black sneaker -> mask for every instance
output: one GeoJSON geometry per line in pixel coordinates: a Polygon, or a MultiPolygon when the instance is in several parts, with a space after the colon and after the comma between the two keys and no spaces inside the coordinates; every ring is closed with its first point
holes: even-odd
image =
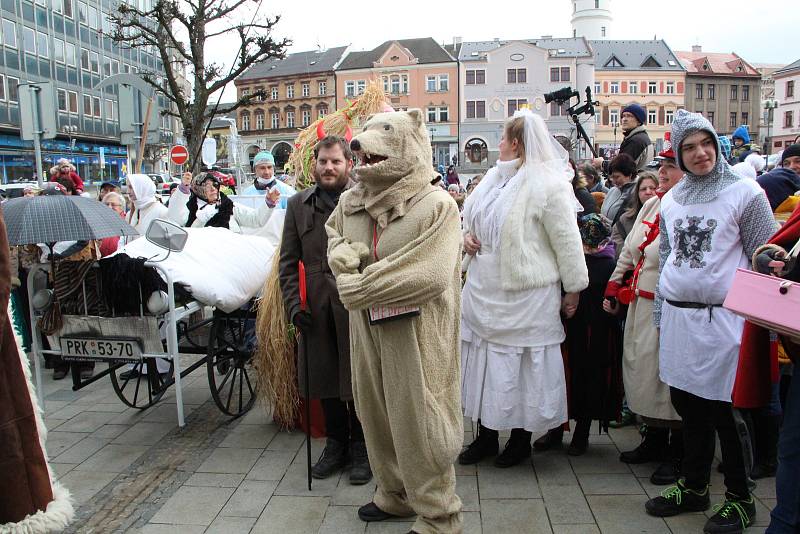
{"type": "Polygon", "coordinates": [[[370,466],[365,442],[359,441],[350,443],[351,470],[350,470],[349,481],[351,485],[362,485],[367,483],[372,479],[373,475],[370,466]]]}
{"type": "Polygon", "coordinates": [[[673,459],[662,463],[658,467],[653,473],[650,478],[651,483],[655,485],[666,485],[675,484],[680,477],[681,467],[681,460],[673,459]]]}
{"type": "Polygon", "coordinates": [[[329,477],[341,469],[346,464],[347,458],[347,449],[345,444],[333,439],[327,438],[326,446],[317,462],[312,468],[312,477],[316,479],[324,479],[329,477]]]}
{"type": "Polygon", "coordinates": [[[738,534],[743,532],[747,528],[752,525],[756,515],[756,510],[754,500],[752,495],[747,499],[734,498],[730,495],[726,494],[725,502],[714,507],[716,513],[706,522],[703,532],[706,534],[738,534]]]}
{"type": "Polygon", "coordinates": [[[660,429],[648,428],[647,433],[639,446],[631,451],[626,451],[621,453],[619,458],[621,462],[629,464],[641,464],[656,461],[662,461],[666,459],[668,452],[668,429],[660,429]]]}
{"type": "Polygon", "coordinates": [[[373,501],[367,504],[362,506],[358,509],[358,517],[365,522],[377,522],[398,517],[397,515],[391,514],[380,509],[373,501]]]}
{"type": "Polygon", "coordinates": [[[497,433],[483,432],[479,432],[478,436],[473,442],[468,445],[466,449],[459,454],[457,462],[461,465],[471,465],[476,464],[485,458],[497,455],[499,448],[497,433]]]}
{"type": "Polygon", "coordinates": [[[708,486],[702,492],[698,492],[685,487],[680,479],[677,484],[667,489],[658,497],[648,500],[645,505],[646,512],[650,515],[658,517],[669,517],[688,512],[699,512],[707,510],[710,505],[708,486]]]}

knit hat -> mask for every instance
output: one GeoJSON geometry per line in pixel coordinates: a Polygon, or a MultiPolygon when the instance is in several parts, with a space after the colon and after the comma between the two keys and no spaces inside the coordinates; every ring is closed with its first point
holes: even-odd
{"type": "Polygon", "coordinates": [[[609,239],[611,232],[607,219],[596,213],[594,213],[581,217],[578,222],[581,238],[584,245],[594,248],[597,248],[604,244],[609,239]]]}
{"type": "Polygon", "coordinates": [[[641,106],[634,103],[624,107],[620,116],[626,112],[628,112],[632,114],[636,117],[640,124],[646,124],[646,113],[645,109],[641,106]]]}
{"type": "Polygon", "coordinates": [[[731,155],[731,143],[730,139],[726,136],[719,136],[719,142],[722,156],[726,161],[730,159],[731,155]]]}
{"type": "Polygon", "coordinates": [[[675,160],[676,158],[671,141],[671,132],[667,131],[664,135],[664,139],[663,150],[657,154],[657,159],[671,159],[675,160]]]}
{"type": "Polygon", "coordinates": [[[783,166],[784,161],[789,157],[793,157],[800,156],[800,144],[793,144],[785,148],[781,156],[781,166],[783,166]]]}
{"type": "Polygon", "coordinates": [[[684,166],[681,154],[683,141],[689,136],[700,131],[708,132],[717,142],[715,145],[719,167],[721,150],[718,137],[711,123],[701,113],[692,113],[684,109],[677,110],[671,131],[671,140],[674,147],[676,147],[676,162],[681,169],[688,173],[690,171],[684,166]]]}
{"type": "Polygon", "coordinates": [[[253,160],[253,168],[260,164],[270,164],[274,166],[275,162],[273,154],[269,151],[263,150],[256,154],[253,160]]]}

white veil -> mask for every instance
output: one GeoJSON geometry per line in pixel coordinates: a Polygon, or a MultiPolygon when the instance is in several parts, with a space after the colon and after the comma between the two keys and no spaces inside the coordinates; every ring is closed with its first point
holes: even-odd
{"type": "Polygon", "coordinates": [[[524,124],[525,164],[532,166],[543,163],[552,166],[554,170],[563,169],[566,173],[566,179],[571,180],[573,176],[569,162],[569,156],[567,152],[550,133],[542,117],[526,108],[515,112],[513,118],[523,118],[524,124]]]}

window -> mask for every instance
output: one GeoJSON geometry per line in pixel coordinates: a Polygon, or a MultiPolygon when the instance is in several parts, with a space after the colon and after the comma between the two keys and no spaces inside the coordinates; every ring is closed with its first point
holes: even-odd
{"type": "Polygon", "coordinates": [[[117,121],[115,110],[115,102],[110,99],[106,99],[105,101],[106,115],[106,119],[110,121],[117,121]]]}
{"type": "Polygon", "coordinates": [[[649,124],[653,125],[657,123],[657,110],[655,109],[648,109],[647,112],[647,118],[648,124],[649,124]]]}
{"type": "Polygon", "coordinates": [[[266,100],[266,92],[264,88],[260,87],[256,89],[257,99],[262,102],[266,100]]]}
{"type": "Polygon", "coordinates": [[[707,111],[707,118],[712,125],[714,125],[715,114],[713,111],[709,111],[708,113],[707,111]]]}
{"type": "Polygon", "coordinates": [[[559,104],[554,101],[550,103],[550,117],[564,116],[568,115],[567,111],[568,107],[569,107],[567,103],[559,104]]]}
{"type": "MultiPolygon", "coordinates": [[[[430,75],[426,77],[426,91],[431,92],[435,92],[437,88],[437,80],[435,75],[430,75]]],[[[399,86],[399,79],[398,81],[398,88],[399,86]]]]}
{"type": "Polygon", "coordinates": [[[100,72],[99,57],[98,53],[94,52],[90,52],[90,56],[91,70],[94,73],[99,74],[100,72]]]}
{"type": "Polygon", "coordinates": [[[81,65],[82,69],[86,70],[90,70],[89,53],[89,50],[83,49],[81,51],[81,65]]]}
{"type": "Polygon", "coordinates": [[[441,92],[445,92],[449,91],[449,74],[439,74],[438,77],[438,90],[441,92]]]}
{"type": "Polygon", "coordinates": [[[113,59],[111,65],[111,71],[112,75],[116,75],[120,73],[120,64],[119,60],[113,59]]]}
{"type": "Polygon", "coordinates": [[[104,58],[103,63],[103,75],[107,77],[111,75],[111,60],[107,58],[104,58]]]}
{"type": "Polygon", "coordinates": [[[53,39],[54,51],[54,58],[53,58],[56,62],[63,63],[65,62],[65,43],[63,40],[56,38],[53,39]]]}
{"type": "Polygon", "coordinates": [[[11,48],[17,48],[16,27],[15,22],[8,20],[4,19],[2,20],[3,40],[3,44],[11,48]]]}
{"type": "Polygon", "coordinates": [[[63,0],[63,12],[65,16],[69,18],[73,18],[73,7],[72,0],[63,0]]]}
{"type": "MultiPolygon", "coordinates": [[[[747,112],[742,112],[741,114],[741,118],[742,124],[749,126],[749,113],[747,112]]],[[[747,86],[742,86],[745,87],[747,86]]]]}
{"type": "Polygon", "coordinates": [[[93,116],[97,118],[101,118],[101,101],[100,97],[92,97],[93,107],[93,116]]]}
{"type": "Polygon", "coordinates": [[[737,126],[737,119],[738,117],[737,112],[730,112],[729,117],[729,127],[734,130],[737,126]]]}
{"type": "Polygon", "coordinates": [[[738,99],[738,86],[733,84],[730,88],[730,101],[734,101],[738,99]]]}
{"type": "Polygon", "coordinates": [[[308,109],[302,111],[302,126],[309,126],[311,121],[311,111],[312,110],[308,109]]]}
{"type": "Polygon", "coordinates": [[[58,111],[63,112],[67,112],[68,110],[67,95],[67,91],[62,89],[57,89],[57,101],[58,111]]]}
{"type": "Polygon", "coordinates": [[[295,127],[295,116],[294,111],[288,111],[286,112],[286,116],[287,128],[291,128],[295,127]]]}
{"type": "MultiPolygon", "coordinates": [[[[366,80],[358,80],[356,83],[356,95],[360,95],[364,93],[366,86],[366,80]]],[[[406,75],[404,75],[401,80],[403,83],[402,89],[404,93],[408,93],[408,79],[406,75]]]]}
{"type": "Polygon", "coordinates": [[[600,94],[601,90],[601,86],[600,82],[595,82],[594,87],[594,94],[596,95],[600,94]]]}
{"type": "Polygon", "coordinates": [[[485,108],[485,101],[479,100],[481,101],[466,101],[466,118],[471,119],[482,119],[486,117],[485,108]]]}
{"type": "Polygon", "coordinates": [[[449,108],[446,106],[440,106],[438,109],[438,121],[441,122],[448,122],[449,120],[449,108]]]}
{"type": "Polygon", "coordinates": [[[427,110],[427,122],[430,123],[436,122],[437,118],[437,108],[435,107],[428,107],[427,110]]]}
{"type": "Polygon", "coordinates": [[[667,125],[671,125],[673,123],[674,119],[674,111],[672,110],[666,110],[665,115],[665,121],[667,125]]]}
{"type": "Polygon", "coordinates": [[[247,88],[241,90],[241,98],[245,98],[249,96],[250,92],[251,91],[247,88]]]}
{"type": "Polygon", "coordinates": [[[250,117],[249,113],[243,113],[241,117],[241,129],[244,130],[250,130],[250,117]]]}
{"type": "Polygon", "coordinates": [[[742,93],[741,100],[745,102],[749,101],[749,93],[750,87],[747,85],[743,85],[741,89],[742,89],[742,93]]]}
{"type": "Polygon", "coordinates": [[[92,114],[92,99],[90,95],[83,95],[83,112],[85,117],[90,117],[92,114]]]}
{"type": "Polygon", "coordinates": [[[601,28],[601,35],[602,37],[606,37],[606,28],[607,27],[603,26],[601,28]]]}
{"type": "MultiPolygon", "coordinates": [[[[349,81],[345,82],[345,96],[351,97],[355,96],[355,81],[349,81]]],[[[387,89],[385,86],[385,90],[387,89]]]]}
{"type": "Polygon", "coordinates": [[[628,90],[629,94],[637,94],[638,92],[638,82],[636,81],[629,81],[628,84],[628,90]]]}
{"type": "Polygon", "coordinates": [[[794,96],[794,81],[787,81],[786,84],[786,98],[789,98],[794,96]]]}
{"type": "Polygon", "coordinates": [[[648,83],[648,94],[657,94],[657,82],[651,81],[649,82],[648,83]]]}
{"type": "Polygon", "coordinates": [[[711,100],[715,100],[715,85],[713,84],[708,84],[708,99],[711,100]]]}
{"type": "Polygon", "coordinates": [[[595,9],[599,9],[599,0],[595,0],[595,9]]]}
{"type": "Polygon", "coordinates": [[[271,115],[271,128],[274,129],[278,129],[279,127],[279,113],[277,112],[272,112],[271,115]]]}
{"type": "Polygon", "coordinates": [[[78,96],[77,92],[73,91],[68,91],[68,109],[69,113],[74,114],[78,114],[78,96]]]}
{"type": "Polygon", "coordinates": [[[76,48],[74,44],[65,41],[65,63],[70,66],[76,66],[76,48]]]}
{"type": "Polygon", "coordinates": [[[560,80],[560,69],[557,67],[551,67],[550,70],[550,81],[553,82],[559,82],[560,80]]]}
{"type": "Polygon", "coordinates": [[[527,106],[527,99],[508,99],[507,109],[508,117],[512,117],[515,112],[523,107],[527,106]]]}
{"type": "Polygon", "coordinates": [[[527,68],[520,68],[518,69],[507,69],[507,83],[511,84],[518,83],[527,83],[527,68]]]}
{"type": "Polygon", "coordinates": [[[481,85],[485,84],[485,70],[481,69],[471,69],[466,71],[466,85],[481,85]]]}
{"type": "Polygon", "coordinates": [[[49,40],[47,34],[43,32],[37,32],[37,49],[39,56],[45,58],[49,58],[49,40]]]}
{"type": "Polygon", "coordinates": [[[561,67],[560,71],[561,73],[561,82],[570,81],[570,68],[568,67],[561,67]]]}
{"type": "Polygon", "coordinates": [[[610,85],[610,93],[613,94],[617,94],[621,91],[620,90],[619,82],[611,82],[610,85]]]}
{"type": "Polygon", "coordinates": [[[675,94],[675,83],[673,82],[667,82],[666,85],[666,94],[670,95],[675,94]]]}
{"type": "Polygon", "coordinates": [[[400,76],[396,75],[390,76],[390,90],[391,94],[400,94],[401,86],[401,81],[400,76]]]}
{"type": "Polygon", "coordinates": [[[19,80],[16,78],[8,76],[7,79],[7,99],[9,103],[14,103],[18,102],[18,88],[19,80]]]}
{"type": "Polygon", "coordinates": [[[326,81],[319,81],[318,84],[318,93],[321,97],[322,96],[326,95],[326,88],[327,86],[326,81]]]}
{"type": "Polygon", "coordinates": [[[258,130],[263,130],[265,125],[265,116],[263,112],[257,112],[254,114],[255,120],[255,128],[258,130]]]}
{"type": "Polygon", "coordinates": [[[294,85],[292,84],[287,84],[286,87],[286,95],[288,99],[294,98],[294,85]]]}
{"type": "Polygon", "coordinates": [[[88,6],[88,26],[94,29],[98,29],[98,13],[96,8],[92,6],[88,6]]]}
{"type": "Polygon", "coordinates": [[[309,97],[310,95],[310,83],[306,82],[305,82],[301,84],[301,93],[303,97],[309,97]]]}
{"type": "Polygon", "coordinates": [[[324,106],[320,106],[318,110],[318,118],[320,119],[324,118],[327,114],[327,107],[324,106]]]}
{"type": "Polygon", "coordinates": [[[88,20],[87,15],[88,7],[86,3],[81,1],[82,2],[78,2],[79,12],[79,21],[81,24],[86,25],[88,20]]]}
{"type": "MultiPolygon", "coordinates": [[[[784,115],[784,127],[787,128],[792,128],[793,126],[793,112],[791,111],[786,111],[784,115]]],[[[10,95],[9,97],[9,101],[11,99],[10,95]]]]}
{"type": "Polygon", "coordinates": [[[615,126],[619,124],[619,109],[611,109],[609,112],[609,118],[610,124],[611,126],[615,126]]]}
{"type": "Polygon", "coordinates": [[[279,97],[279,90],[277,86],[273,86],[270,90],[271,93],[270,96],[272,100],[277,100],[279,97]]]}
{"type": "Polygon", "coordinates": [[[699,83],[696,86],[696,99],[701,100],[703,99],[704,92],[704,88],[703,84],[699,83]]]}
{"type": "Polygon", "coordinates": [[[31,54],[36,54],[36,32],[31,28],[23,27],[23,47],[26,53],[31,54]]]}

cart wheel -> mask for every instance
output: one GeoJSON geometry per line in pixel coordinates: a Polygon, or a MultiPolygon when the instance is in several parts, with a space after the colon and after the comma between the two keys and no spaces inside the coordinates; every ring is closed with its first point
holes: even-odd
{"type": "Polygon", "coordinates": [[[153,405],[159,401],[168,387],[168,383],[173,375],[174,369],[173,361],[169,360],[169,371],[163,375],[158,373],[154,360],[148,365],[143,362],[136,362],[130,370],[127,364],[110,362],[110,373],[113,389],[121,401],[132,408],[145,409],[153,405]],[[135,371],[134,376],[121,377],[128,370],[135,371]]]}
{"type": "Polygon", "coordinates": [[[250,311],[240,311],[225,315],[219,314],[214,320],[210,330],[208,347],[207,370],[210,390],[215,403],[222,412],[233,417],[237,417],[247,412],[253,405],[256,398],[254,370],[252,366],[252,348],[249,341],[255,323],[250,311]]]}

